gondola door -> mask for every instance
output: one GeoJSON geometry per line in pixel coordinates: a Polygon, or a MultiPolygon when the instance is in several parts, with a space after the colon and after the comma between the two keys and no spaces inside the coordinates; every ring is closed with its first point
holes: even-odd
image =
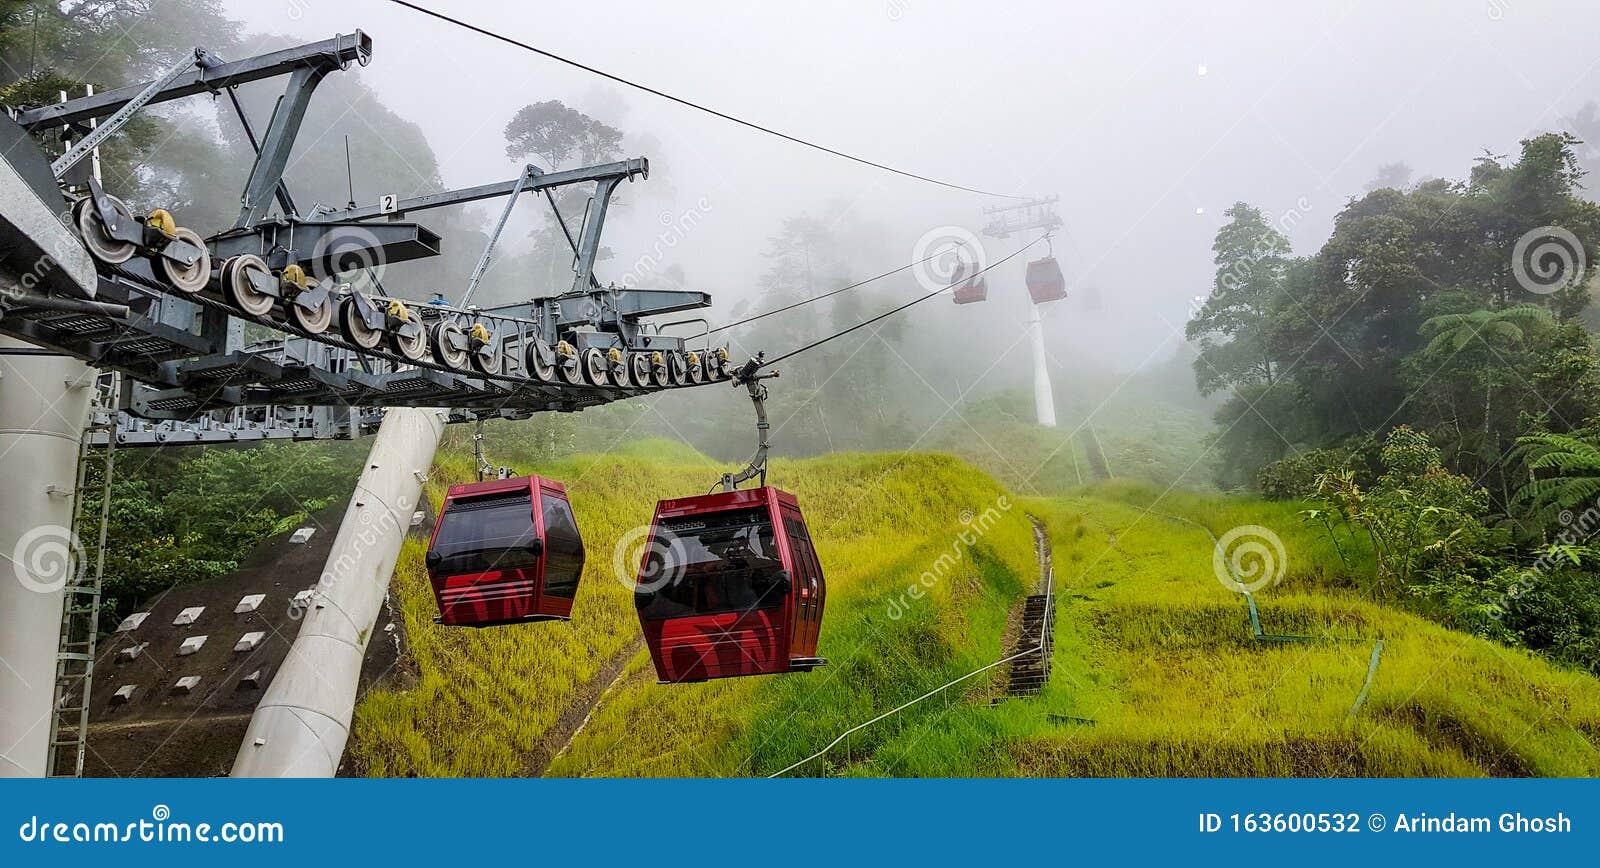
{"type": "Polygon", "coordinates": [[[817,659],[817,650],[826,594],[825,579],[804,519],[796,504],[781,500],[781,512],[788,544],[793,586],[792,595],[793,613],[789,654],[791,668],[801,670],[811,667],[817,659]]]}
{"type": "Polygon", "coordinates": [[[539,612],[569,618],[585,561],[585,552],[576,520],[563,485],[548,480],[541,480],[539,531],[544,544],[541,571],[539,612]]]}

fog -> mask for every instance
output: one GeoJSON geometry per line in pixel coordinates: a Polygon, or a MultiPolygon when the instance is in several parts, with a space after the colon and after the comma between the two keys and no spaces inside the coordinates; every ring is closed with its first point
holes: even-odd
{"type": "MultiPolygon", "coordinates": [[[[792,3],[589,2],[540,5],[434,0],[431,7],[647,85],[806,139],[916,173],[1000,193],[1059,195],[1064,228],[1054,244],[1075,299],[1047,313],[1048,342],[1058,362],[1127,371],[1172,360],[1193,298],[1211,286],[1211,241],[1227,206],[1243,199],[1272,214],[1300,254],[1319,247],[1339,210],[1391,162],[1409,165],[1413,177],[1463,177],[1480,154],[1513,154],[1520,138],[1550,129],[1600,92],[1600,61],[1592,45],[1593,6],[1585,2],[1117,3],[1021,2],[986,4],[910,0],[792,3]]],[[[1005,202],[905,178],[769,137],[378,0],[335,3],[227,0],[224,10],[254,31],[311,40],[360,27],[375,40],[374,63],[356,74],[396,113],[419,125],[438,156],[446,185],[461,186],[512,177],[518,166],[505,155],[504,126],[518,107],[558,99],[626,132],[626,152],[651,158],[652,178],[626,188],[604,239],[614,255],[597,269],[603,281],[631,271],[681,266],[687,285],[714,294],[713,322],[755,295],[769,240],[784,218],[805,214],[869,233],[846,278],[857,279],[907,263],[919,238],[944,226],[981,229],[983,206],[1005,202]]],[[[986,355],[1018,345],[1026,310],[1020,277],[1029,252],[990,274],[991,307],[968,313],[937,299],[906,314],[907,328],[970,334],[986,355]]],[[[417,189],[423,178],[368,178],[355,168],[357,199],[417,189]]],[[[989,240],[990,261],[1015,249],[1016,241],[989,240]]],[[[916,285],[903,281],[894,298],[911,297],[916,285]]],[[[477,209],[487,223],[499,204],[477,209]]],[[[519,208],[526,228],[535,203],[519,208]]],[[[1013,357],[1020,377],[1026,346],[1013,357]]],[[[506,236],[512,251],[525,231],[506,236]]]]}

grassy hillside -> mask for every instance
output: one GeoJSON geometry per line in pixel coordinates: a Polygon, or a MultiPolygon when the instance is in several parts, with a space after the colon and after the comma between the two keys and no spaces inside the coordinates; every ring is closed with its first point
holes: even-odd
{"type": "Polygon", "coordinates": [[[1017,773],[1037,775],[1162,776],[1329,776],[1595,775],[1600,772],[1600,681],[1582,672],[1562,670],[1531,654],[1464,635],[1364,598],[1337,568],[1338,558],[1289,505],[1170,494],[1148,512],[1155,490],[1120,484],[1048,505],[1059,578],[1067,590],[1060,608],[1058,657],[1076,653],[1095,674],[1094,728],[1027,739],[1009,748],[1017,773]],[[1241,524],[1265,525],[1281,537],[1288,555],[1284,582],[1257,595],[1265,632],[1316,637],[1320,642],[1281,644],[1253,641],[1243,599],[1214,578],[1211,539],[1204,531],[1167,515],[1198,521],[1220,535],[1241,524]],[[1372,646],[1380,636],[1386,642],[1369,697],[1356,716],[1347,715],[1366,677],[1372,646]]]}
{"type": "MultiPolygon", "coordinates": [[[[622,534],[649,521],[655,498],[706,490],[720,468],[688,449],[652,441],[618,455],[576,456],[540,470],[568,482],[590,554],[573,622],[471,631],[436,628],[417,544],[407,545],[395,589],[408,621],[417,678],[410,689],[372,693],[359,706],[351,755],[373,775],[744,775],[772,773],[806,757],[852,726],[1001,657],[1011,615],[1037,577],[1028,512],[1045,519],[1052,539],[1059,594],[1054,675],[1042,695],[990,704],[1001,692],[1000,669],[993,670],[863,731],[795,773],[817,775],[1564,775],[1600,773],[1600,680],[1441,627],[1363,598],[1333,552],[1286,505],[1195,495],[1168,495],[1135,483],[1111,483],[1060,499],[1012,501],[994,480],[956,459],[928,454],[846,454],[775,465],[773,480],[800,495],[831,586],[821,652],[831,663],[810,674],[659,686],[638,638],[629,588],[614,576],[613,550],[622,534]],[[1314,636],[1323,641],[1277,645],[1252,641],[1244,601],[1214,578],[1211,540],[1203,529],[1167,515],[1197,520],[1219,534],[1244,523],[1268,526],[1281,536],[1288,551],[1287,578],[1258,596],[1266,631],[1314,636]],[[1373,642],[1387,643],[1369,698],[1354,718],[1347,714],[1363,683],[1373,642]],[[925,571],[934,578],[925,596],[907,593],[925,571]]],[[[429,493],[470,473],[470,461],[456,454],[440,462],[429,493]]],[[[518,464],[508,442],[490,452],[496,460],[518,464]]]]}

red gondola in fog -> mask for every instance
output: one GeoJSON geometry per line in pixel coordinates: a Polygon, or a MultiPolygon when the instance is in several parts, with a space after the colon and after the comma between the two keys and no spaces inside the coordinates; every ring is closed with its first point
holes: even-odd
{"type": "Polygon", "coordinates": [[[569,619],[585,557],[582,540],[563,484],[534,475],[456,485],[449,488],[425,560],[440,613],[439,624],[479,627],[522,622],[569,619]]]}
{"type": "Polygon", "coordinates": [[[987,296],[986,278],[979,271],[976,265],[961,261],[958,265],[953,283],[962,283],[953,290],[953,301],[957,304],[966,304],[984,301],[987,296]]]}
{"type": "Polygon", "coordinates": [[[1036,304],[1067,298],[1065,279],[1056,260],[1052,255],[1029,263],[1026,274],[1026,284],[1033,301],[1036,304]]]}
{"type": "Polygon", "coordinates": [[[660,681],[678,683],[725,677],[811,670],[827,661],[815,656],[827,591],[822,571],[795,496],[772,486],[659,501],[635,592],[635,602],[645,637],[660,681]]]}

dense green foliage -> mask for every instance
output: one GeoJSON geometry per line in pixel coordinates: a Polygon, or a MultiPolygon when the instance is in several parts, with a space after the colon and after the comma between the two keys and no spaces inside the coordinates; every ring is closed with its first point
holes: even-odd
{"type": "Polygon", "coordinates": [[[1503,460],[1519,436],[1532,430],[1569,431],[1600,411],[1600,385],[1593,346],[1578,316],[1588,301],[1588,285],[1527,286],[1517,268],[1535,271],[1556,264],[1538,259],[1517,265],[1518,254],[1539,253],[1538,245],[1518,251],[1518,240],[1541,227],[1559,227],[1579,239],[1581,260],[1593,263],[1600,234],[1600,207],[1578,197],[1581,174],[1571,137],[1551,134],[1527,140],[1516,163],[1481,158],[1466,181],[1429,180],[1404,191],[1382,187],[1353,202],[1338,216],[1332,237],[1312,257],[1290,258],[1283,234],[1256,209],[1241,203],[1228,211],[1232,221],[1218,233],[1216,288],[1188,329],[1202,350],[1194,365],[1201,390],[1233,392],[1218,416],[1222,482],[1229,488],[1249,484],[1266,464],[1311,449],[1348,445],[1405,423],[1429,435],[1452,468],[1486,484],[1496,505],[1504,505],[1520,481],[1503,460]]]}
{"type": "MultiPolygon", "coordinates": [[[[113,469],[112,501],[108,524],[104,585],[106,610],[123,615],[139,602],[173,586],[217,577],[232,572],[256,545],[271,536],[292,529],[309,515],[345,498],[358,471],[360,457],[355,446],[294,444],[236,448],[215,448],[144,453],[123,450],[113,469]]],[[[86,504],[78,532],[92,555],[98,546],[99,504],[86,504]]],[[[102,463],[91,461],[87,486],[99,487],[102,463]]]]}
{"type": "Polygon", "coordinates": [[[1583,170],[1571,135],[1549,133],[1526,140],[1516,162],[1480,158],[1466,181],[1428,180],[1408,188],[1377,185],[1338,215],[1332,236],[1314,256],[1294,258],[1283,235],[1260,211],[1240,202],[1216,238],[1216,288],[1188,327],[1200,350],[1193,367],[1200,390],[1230,392],[1218,415],[1219,482],[1227,487],[1251,486],[1271,497],[1315,499],[1306,516],[1336,540],[1360,537],[1377,555],[1373,592],[1403,598],[1442,621],[1486,636],[1543,650],[1562,660],[1600,672],[1599,585],[1586,547],[1600,520],[1573,532],[1571,512],[1591,508],[1600,489],[1600,363],[1584,315],[1591,300],[1600,208],[1580,196],[1583,170]]]}

